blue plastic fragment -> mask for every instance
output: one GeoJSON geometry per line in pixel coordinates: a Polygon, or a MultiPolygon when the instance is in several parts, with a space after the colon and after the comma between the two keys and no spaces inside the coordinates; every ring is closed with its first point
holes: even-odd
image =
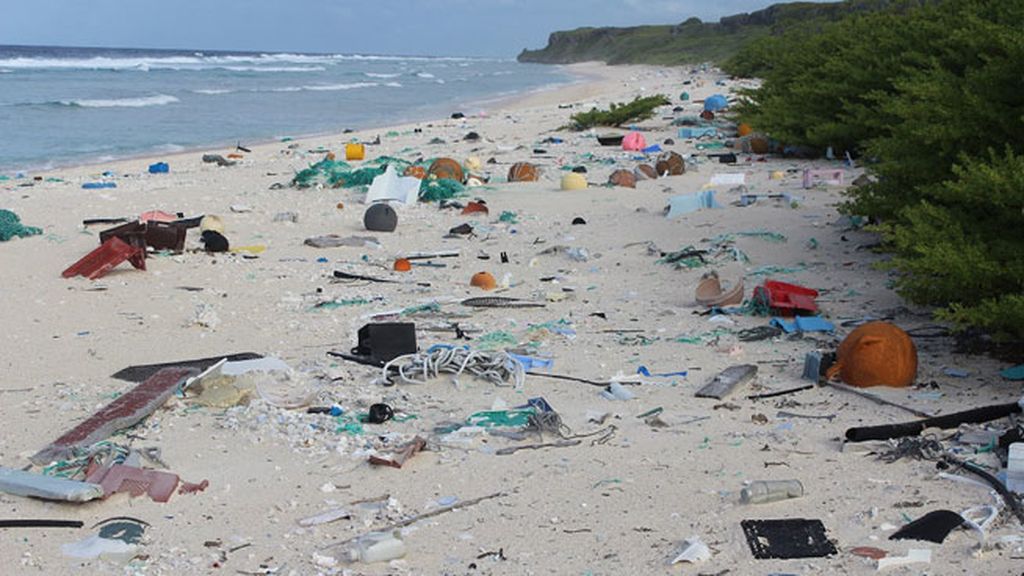
{"type": "Polygon", "coordinates": [[[523,367],[525,371],[531,371],[536,368],[547,369],[553,368],[554,360],[550,358],[545,358],[523,355],[509,353],[508,355],[520,363],[523,367]]]}
{"type": "Polygon", "coordinates": [[[797,316],[790,322],[778,317],[771,318],[770,325],[778,327],[788,334],[799,332],[832,332],[836,329],[832,323],[819,316],[797,316]]]}
{"type": "Polygon", "coordinates": [[[165,162],[159,162],[149,165],[148,172],[152,174],[167,173],[169,172],[169,165],[165,162]]]}
{"type": "Polygon", "coordinates": [[[1024,364],[1023,364],[1008,368],[1000,372],[1000,375],[1004,378],[1009,380],[1016,381],[1024,380],[1024,364]]]}
{"type": "Polygon", "coordinates": [[[82,189],[97,189],[116,188],[117,184],[114,182],[87,182],[82,184],[82,189]]]}
{"type": "Polygon", "coordinates": [[[540,412],[545,413],[554,412],[553,407],[542,397],[536,397],[528,400],[527,406],[532,407],[540,412]]]}
{"type": "Polygon", "coordinates": [[[686,370],[674,372],[664,373],[651,373],[646,366],[640,365],[637,369],[637,373],[646,377],[671,377],[676,376],[685,377],[689,374],[686,370]]]}

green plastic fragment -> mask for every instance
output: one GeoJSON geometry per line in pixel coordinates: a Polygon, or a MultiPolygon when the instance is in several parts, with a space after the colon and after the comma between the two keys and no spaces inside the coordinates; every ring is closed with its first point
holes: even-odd
{"type": "Polygon", "coordinates": [[[499,222],[514,224],[518,223],[518,217],[515,212],[509,211],[502,211],[499,217],[499,222]]]}
{"type": "Polygon", "coordinates": [[[467,420],[467,424],[475,426],[479,426],[487,428],[496,427],[526,427],[529,421],[529,417],[536,412],[532,408],[523,410],[512,410],[482,411],[471,414],[467,420]]]}

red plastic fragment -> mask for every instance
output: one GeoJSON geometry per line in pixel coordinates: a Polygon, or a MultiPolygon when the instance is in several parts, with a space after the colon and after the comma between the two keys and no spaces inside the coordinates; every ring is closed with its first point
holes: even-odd
{"type": "Polygon", "coordinates": [[[783,316],[804,315],[816,314],[818,307],[814,299],[820,294],[815,290],[788,283],[770,280],[766,280],[763,286],[755,287],[754,299],[768,305],[772,312],[783,316]]]}
{"type": "Polygon", "coordinates": [[[182,481],[178,491],[179,494],[195,494],[204,491],[209,485],[209,481],[205,479],[198,483],[193,483],[185,481],[182,481]]]}
{"type": "Polygon", "coordinates": [[[857,547],[850,550],[849,552],[854,555],[877,560],[884,558],[888,555],[887,551],[878,548],[865,546],[863,547],[857,547]]]}
{"type": "Polygon", "coordinates": [[[144,253],[137,247],[132,246],[116,237],[107,240],[97,248],[63,271],[62,276],[68,278],[78,275],[82,275],[91,280],[98,279],[126,260],[130,260],[137,269],[145,270],[144,253]]]}
{"type": "Polygon", "coordinates": [[[116,464],[109,467],[99,468],[87,477],[86,482],[99,484],[104,488],[105,497],[118,492],[127,492],[133,497],[137,497],[147,493],[153,501],[164,503],[169,500],[179,482],[179,477],[175,474],[154,470],[149,470],[131,466],[116,464]]]}
{"type": "Polygon", "coordinates": [[[400,469],[406,461],[426,447],[426,442],[421,436],[416,436],[391,458],[386,458],[375,455],[371,455],[368,460],[371,465],[382,466],[386,466],[400,469]]]}

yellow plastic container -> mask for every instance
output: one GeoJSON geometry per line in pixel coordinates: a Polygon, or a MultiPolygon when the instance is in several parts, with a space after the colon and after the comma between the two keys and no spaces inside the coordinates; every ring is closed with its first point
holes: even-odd
{"type": "Polygon", "coordinates": [[[365,148],[364,144],[350,143],[345,145],[346,160],[352,161],[355,160],[363,160],[365,156],[365,148]]]}

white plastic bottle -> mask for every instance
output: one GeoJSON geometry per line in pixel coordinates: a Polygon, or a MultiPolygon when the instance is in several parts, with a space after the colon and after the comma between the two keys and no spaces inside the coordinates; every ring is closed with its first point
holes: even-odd
{"type": "Polygon", "coordinates": [[[758,481],[752,482],[746,487],[741,490],[741,503],[748,504],[754,504],[767,503],[792,498],[797,498],[803,495],[803,486],[799,480],[784,480],[780,481],[758,481]]]}
{"type": "Polygon", "coordinates": [[[349,561],[354,562],[360,561],[366,563],[384,562],[404,557],[406,553],[406,548],[399,529],[392,532],[372,532],[359,537],[349,551],[349,561]]]}

